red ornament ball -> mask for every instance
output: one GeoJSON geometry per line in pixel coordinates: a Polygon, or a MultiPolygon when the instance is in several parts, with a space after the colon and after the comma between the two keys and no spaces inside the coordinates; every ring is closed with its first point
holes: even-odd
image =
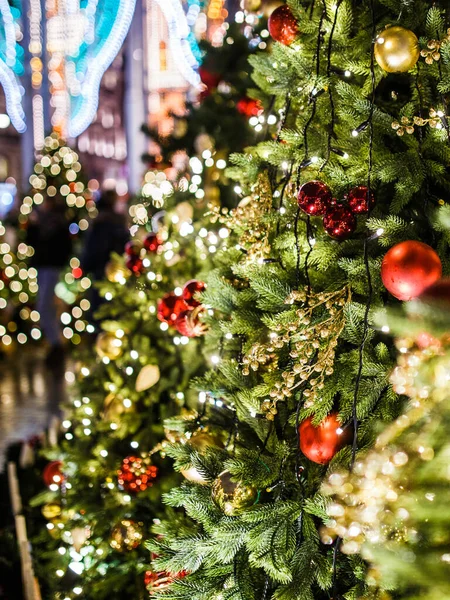
{"type": "Polygon", "coordinates": [[[131,240],[126,243],[125,248],[125,253],[130,256],[139,255],[142,246],[140,242],[137,240],[131,240]]]}
{"type": "Polygon", "coordinates": [[[381,276],[383,284],[392,295],[400,300],[405,301],[416,298],[427,288],[439,280],[442,274],[442,265],[439,256],[430,246],[421,242],[409,240],[395,245],[386,253],[381,266],[381,276]]]}
{"type": "Polygon", "coordinates": [[[274,40],[288,46],[293,43],[297,36],[298,32],[298,27],[297,22],[289,7],[286,4],[275,9],[270,16],[268,20],[268,29],[271,36],[274,40]]]}
{"type": "Polygon", "coordinates": [[[189,281],[184,285],[182,293],[182,297],[186,304],[191,308],[194,308],[202,304],[194,298],[197,294],[202,292],[207,288],[204,282],[193,279],[189,281]]]}
{"type": "Polygon", "coordinates": [[[155,253],[161,244],[162,243],[157,234],[153,232],[151,232],[144,238],[143,245],[144,247],[148,252],[155,253]]]}
{"type": "Polygon", "coordinates": [[[337,413],[331,413],[316,428],[312,423],[313,417],[308,418],[300,424],[299,429],[300,445],[300,449],[305,456],[310,460],[319,464],[328,464],[338,451],[350,441],[351,433],[350,428],[343,431],[337,417],[337,413]]]}
{"type": "Polygon", "coordinates": [[[348,207],[341,205],[333,207],[327,211],[323,219],[324,228],[331,237],[338,240],[345,240],[356,230],[356,219],[352,211],[348,207]]]}
{"type": "Polygon", "coordinates": [[[144,491],[149,487],[151,487],[158,474],[158,468],[150,463],[150,458],[145,458],[132,456],[128,456],[122,461],[121,468],[117,471],[119,485],[127,492],[136,492],[144,491]]]}
{"type": "Polygon", "coordinates": [[[142,273],[143,269],[143,259],[140,258],[139,255],[129,255],[125,263],[127,268],[131,271],[137,276],[138,276],[142,273]]]}
{"type": "Polygon", "coordinates": [[[43,473],[43,477],[44,483],[48,486],[55,484],[60,485],[64,481],[65,477],[61,470],[62,465],[62,461],[52,461],[47,464],[44,468],[43,473]]]}
{"type": "Polygon", "coordinates": [[[236,103],[236,108],[239,113],[247,117],[256,116],[260,115],[263,110],[263,106],[259,100],[250,98],[249,97],[245,97],[241,99],[236,103]]]}
{"type": "Polygon", "coordinates": [[[369,190],[367,186],[360,185],[351,189],[348,193],[348,202],[349,206],[353,213],[359,214],[368,213],[370,208],[371,210],[375,204],[375,198],[373,192],[369,190]]]}
{"type": "Polygon", "coordinates": [[[188,306],[181,296],[177,296],[174,292],[170,292],[160,299],[157,306],[157,318],[161,321],[173,325],[180,313],[189,309],[188,306]]]}
{"type": "Polygon", "coordinates": [[[313,216],[320,215],[324,215],[332,204],[333,200],[331,191],[327,185],[320,181],[311,181],[301,185],[298,195],[298,206],[307,214],[313,216]]]}
{"type": "Polygon", "coordinates": [[[201,310],[196,309],[192,310],[187,310],[180,313],[175,322],[175,327],[180,334],[190,338],[203,336],[206,330],[206,326],[200,321],[201,310]]]}

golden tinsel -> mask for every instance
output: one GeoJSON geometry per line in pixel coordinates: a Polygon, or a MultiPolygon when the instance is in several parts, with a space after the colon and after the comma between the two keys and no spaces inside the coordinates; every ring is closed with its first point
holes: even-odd
{"type": "Polygon", "coordinates": [[[312,405],[323,387],[325,378],[333,373],[334,358],[339,337],[345,325],[344,308],[351,299],[350,289],[346,286],[340,290],[315,294],[309,293],[308,289],[293,291],[286,300],[286,304],[299,304],[298,308],[293,312],[290,320],[274,326],[268,342],[254,344],[243,359],[243,374],[247,375],[262,368],[268,371],[278,368],[278,356],[288,345],[291,362],[288,368],[281,372],[281,381],[276,382],[269,394],[270,398],[263,401],[261,408],[268,420],[273,420],[277,412],[277,402],[290,397],[295,389],[302,384],[306,384],[303,394],[307,399],[305,406],[312,405]]]}

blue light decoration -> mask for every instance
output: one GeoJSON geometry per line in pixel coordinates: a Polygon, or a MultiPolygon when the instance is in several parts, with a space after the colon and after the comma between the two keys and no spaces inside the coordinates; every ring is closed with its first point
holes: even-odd
{"type": "Polygon", "coordinates": [[[19,37],[16,32],[20,32],[20,21],[22,13],[21,6],[21,0],[0,0],[0,83],[3,87],[6,100],[6,106],[8,114],[14,127],[21,133],[26,130],[25,115],[22,104],[23,89],[18,78],[24,73],[23,59],[24,61],[24,52],[17,40],[19,37]]]}
{"type": "Polygon", "coordinates": [[[76,79],[79,83],[77,87],[78,94],[71,97],[70,115],[67,130],[69,137],[77,137],[88,127],[94,118],[98,106],[100,82],[103,75],[118,53],[129,29],[136,5],[136,0],[80,0],[80,8],[86,17],[87,21],[83,42],[73,55],[68,57],[74,64],[74,71],[76,79]]]}
{"type": "Polygon", "coordinates": [[[199,64],[192,50],[190,42],[190,29],[184,12],[180,0],[156,0],[166,20],[169,34],[169,42],[172,54],[176,58],[178,68],[186,80],[195,87],[199,87],[201,83],[200,77],[196,70],[199,64]]]}

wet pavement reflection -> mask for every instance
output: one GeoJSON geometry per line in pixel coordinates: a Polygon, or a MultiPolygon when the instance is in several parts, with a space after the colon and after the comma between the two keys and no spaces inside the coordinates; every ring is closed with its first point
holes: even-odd
{"type": "Polygon", "coordinates": [[[59,407],[66,398],[66,384],[63,372],[56,370],[52,371],[45,367],[42,349],[24,349],[12,355],[0,357],[0,472],[4,467],[4,460],[7,447],[14,442],[28,440],[34,436],[40,434],[47,428],[54,417],[60,415],[59,407]]]}

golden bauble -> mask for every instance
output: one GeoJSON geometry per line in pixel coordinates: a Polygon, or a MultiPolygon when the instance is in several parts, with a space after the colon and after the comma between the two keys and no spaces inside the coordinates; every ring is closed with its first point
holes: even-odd
{"type": "Polygon", "coordinates": [[[284,4],[282,1],[278,0],[263,0],[261,10],[264,16],[268,19],[271,15],[274,10],[284,4]]]}
{"type": "Polygon", "coordinates": [[[55,502],[44,504],[46,505],[42,506],[41,511],[44,517],[49,520],[53,520],[54,519],[60,515],[62,511],[61,506],[59,503],[55,502]]]}
{"type": "Polygon", "coordinates": [[[256,488],[239,483],[233,482],[229,471],[224,471],[218,476],[213,485],[212,492],[212,499],[223,512],[229,516],[234,516],[243,510],[255,504],[258,500],[259,495],[256,488]]]}
{"type": "Polygon", "coordinates": [[[106,265],[105,272],[106,278],[113,283],[121,283],[128,279],[132,272],[119,262],[112,260],[106,265]]]}
{"type": "MultiPolygon", "coordinates": [[[[214,447],[219,447],[222,445],[217,437],[205,432],[200,432],[193,435],[187,442],[194,447],[200,454],[204,453],[207,448],[214,447]]],[[[183,476],[189,481],[202,485],[208,484],[207,482],[201,473],[194,467],[189,468],[180,471],[183,476]]]]}
{"type": "Polygon", "coordinates": [[[242,0],[241,5],[241,6],[245,11],[250,12],[254,12],[258,11],[261,6],[261,0],[242,0]]]}
{"type": "Polygon", "coordinates": [[[143,527],[142,523],[137,523],[128,519],[123,519],[114,527],[111,533],[110,546],[114,549],[121,552],[126,550],[130,551],[139,546],[143,539],[142,528],[143,527]]]}
{"type": "Polygon", "coordinates": [[[406,72],[412,69],[417,62],[420,54],[418,38],[413,32],[400,26],[392,26],[387,28],[376,37],[374,52],[375,60],[382,69],[389,73],[402,72],[406,72]]]}
{"type": "Polygon", "coordinates": [[[121,340],[116,337],[114,333],[110,332],[102,332],[98,334],[95,344],[95,348],[97,353],[100,358],[104,358],[105,357],[111,360],[117,359],[122,353],[122,344],[121,340]]]}

